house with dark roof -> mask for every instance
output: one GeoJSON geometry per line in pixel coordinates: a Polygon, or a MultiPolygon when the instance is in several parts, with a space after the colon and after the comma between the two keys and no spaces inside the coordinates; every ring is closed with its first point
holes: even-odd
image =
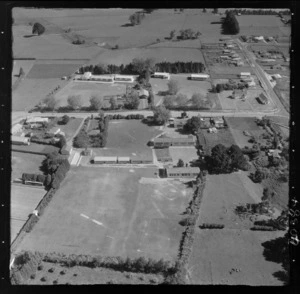
{"type": "Polygon", "coordinates": [[[258,99],[259,103],[264,104],[264,105],[269,103],[269,101],[267,97],[262,93],[257,97],[257,101],[258,99]]]}

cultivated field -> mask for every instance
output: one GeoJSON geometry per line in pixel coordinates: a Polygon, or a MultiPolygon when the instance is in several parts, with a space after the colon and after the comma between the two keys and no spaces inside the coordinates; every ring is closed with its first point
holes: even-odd
{"type": "Polygon", "coordinates": [[[21,243],[18,250],[27,249],[45,252],[58,252],[80,254],[97,254],[107,256],[144,256],[156,259],[162,258],[172,260],[177,256],[179,243],[183,229],[178,223],[181,218],[179,214],[183,212],[193,192],[180,181],[168,180],[154,178],[155,169],[143,169],[103,168],[99,167],[91,168],[80,167],[80,169],[70,171],[61,187],[58,191],[42,217],[33,230],[21,243]]]}
{"type": "Polygon", "coordinates": [[[46,192],[43,188],[31,187],[23,185],[16,185],[12,184],[11,187],[11,228],[11,242],[13,241],[28,218],[30,213],[32,213],[40,201],[46,193],[46,192]]]}
{"type": "Polygon", "coordinates": [[[146,145],[151,139],[161,133],[157,127],[150,127],[138,121],[111,120],[109,123],[108,134],[108,138],[107,143],[105,148],[94,149],[94,154],[100,156],[144,156],[152,158],[152,149],[146,145]]]}
{"type": "Polygon", "coordinates": [[[21,177],[23,173],[41,173],[40,169],[39,169],[45,157],[46,156],[40,155],[32,154],[17,152],[12,152],[12,180],[16,179],[21,177]]]}
{"type": "Polygon", "coordinates": [[[265,260],[264,254],[264,248],[261,244],[266,241],[272,240],[285,234],[281,231],[267,232],[243,230],[232,230],[228,229],[218,230],[199,230],[196,234],[189,265],[190,279],[192,284],[204,284],[217,285],[222,284],[233,285],[270,286],[281,286],[284,284],[272,274],[283,270],[280,264],[265,260]],[[229,273],[233,268],[241,271],[229,273]]]}
{"type": "MultiPolygon", "coordinates": [[[[122,95],[126,93],[126,84],[105,84],[89,82],[81,82],[72,81],[55,95],[57,101],[59,106],[67,106],[67,100],[70,95],[81,95],[82,106],[89,106],[91,102],[89,102],[91,95],[95,94],[103,97],[107,95],[122,95]]],[[[109,102],[108,104],[107,106],[109,106],[109,102]]]]}

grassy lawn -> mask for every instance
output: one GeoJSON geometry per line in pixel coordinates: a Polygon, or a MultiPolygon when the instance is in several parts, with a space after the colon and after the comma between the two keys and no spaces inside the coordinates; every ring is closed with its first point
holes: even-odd
{"type": "Polygon", "coordinates": [[[23,145],[12,145],[12,150],[15,151],[19,152],[23,152],[27,154],[29,154],[25,152],[35,152],[45,154],[45,155],[52,152],[60,150],[58,149],[60,148],[50,145],[45,145],[41,144],[31,143],[31,144],[27,146],[23,145]]]}
{"type": "MultiPolygon", "coordinates": [[[[60,106],[67,106],[67,100],[70,95],[81,95],[82,106],[90,106],[90,98],[92,94],[99,95],[103,97],[107,95],[122,95],[126,93],[126,84],[104,84],[89,82],[78,82],[72,81],[65,87],[54,96],[59,101],[58,104],[60,106]]],[[[108,99],[107,106],[111,105],[110,104],[108,99]]]]}
{"type": "Polygon", "coordinates": [[[156,281],[154,284],[158,283],[163,282],[163,277],[159,275],[150,274],[130,273],[122,272],[104,268],[97,268],[93,269],[88,267],[78,266],[73,267],[69,268],[56,264],[46,262],[42,262],[43,270],[37,271],[34,279],[28,280],[27,284],[32,285],[52,285],[54,281],[57,281],[57,284],[64,284],[68,283],[73,285],[94,284],[105,284],[112,281],[117,284],[149,284],[153,283],[153,280],[156,281]],[[47,281],[41,281],[42,277],[46,277],[47,281]],[[54,269],[53,273],[49,272],[49,269],[54,269]],[[65,274],[61,274],[61,271],[65,271],[65,274]]]}
{"type": "Polygon", "coordinates": [[[65,134],[66,139],[69,140],[74,134],[78,129],[83,119],[81,118],[71,118],[69,122],[65,125],[59,125],[60,128],[65,134]]]}
{"type": "Polygon", "coordinates": [[[42,217],[33,230],[23,241],[18,250],[27,249],[46,252],[53,251],[57,252],[95,254],[110,256],[147,256],[155,259],[162,258],[173,260],[177,255],[179,243],[183,229],[178,223],[181,217],[179,214],[184,210],[192,194],[192,189],[187,189],[184,184],[178,181],[167,181],[153,177],[156,168],[152,168],[152,178],[143,177],[145,171],[147,177],[150,169],[132,169],[128,173],[128,169],[108,168],[88,168],[80,167],[80,169],[70,171],[66,179],[42,217]]]}
{"type": "Polygon", "coordinates": [[[10,214],[11,222],[11,241],[13,241],[20,230],[25,223],[28,218],[30,213],[34,210],[40,201],[47,192],[42,188],[31,187],[23,185],[22,186],[16,185],[11,185],[11,216],[10,214]]]}
{"type": "Polygon", "coordinates": [[[37,79],[60,78],[63,76],[67,76],[72,74],[83,64],[81,63],[75,63],[71,64],[65,63],[67,64],[61,63],[55,63],[55,61],[54,60],[52,64],[40,64],[38,63],[33,66],[27,76],[28,79],[37,79]]]}
{"type": "Polygon", "coordinates": [[[21,177],[23,173],[42,173],[39,169],[45,157],[46,156],[40,155],[17,152],[12,152],[12,180],[16,178],[17,178],[21,177]]]}
{"type": "Polygon", "coordinates": [[[195,147],[170,147],[169,149],[173,162],[173,164],[177,164],[179,159],[181,159],[185,162],[184,163],[189,165],[194,161],[198,159],[197,150],[195,147]]]}
{"type": "Polygon", "coordinates": [[[105,148],[94,149],[95,155],[102,156],[130,156],[134,155],[141,156],[146,156],[152,158],[152,150],[146,144],[154,137],[161,133],[156,127],[150,127],[143,123],[139,121],[131,120],[111,120],[109,123],[108,134],[108,138],[107,143],[105,148]]]}

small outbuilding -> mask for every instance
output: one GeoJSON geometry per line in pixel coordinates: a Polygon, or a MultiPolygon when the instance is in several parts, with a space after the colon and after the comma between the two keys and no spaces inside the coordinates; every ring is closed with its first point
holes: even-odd
{"type": "Polygon", "coordinates": [[[11,136],[11,141],[13,145],[30,145],[30,141],[28,137],[15,136],[11,136]]]}
{"type": "Polygon", "coordinates": [[[269,102],[268,98],[266,97],[264,93],[261,93],[257,98],[260,103],[265,105],[266,104],[270,103],[269,102]]]}

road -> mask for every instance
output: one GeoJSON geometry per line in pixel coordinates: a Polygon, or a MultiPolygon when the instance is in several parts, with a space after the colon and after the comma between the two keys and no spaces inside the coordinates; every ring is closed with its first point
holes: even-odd
{"type": "Polygon", "coordinates": [[[236,42],[240,48],[244,53],[246,58],[253,70],[257,77],[260,81],[263,88],[264,89],[267,96],[274,104],[280,115],[284,116],[289,117],[289,113],[287,112],[274,91],[272,86],[270,82],[266,76],[262,68],[256,62],[254,54],[247,49],[247,48],[249,44],[243,44],[240,40],[236,39],[236,42]]]}

